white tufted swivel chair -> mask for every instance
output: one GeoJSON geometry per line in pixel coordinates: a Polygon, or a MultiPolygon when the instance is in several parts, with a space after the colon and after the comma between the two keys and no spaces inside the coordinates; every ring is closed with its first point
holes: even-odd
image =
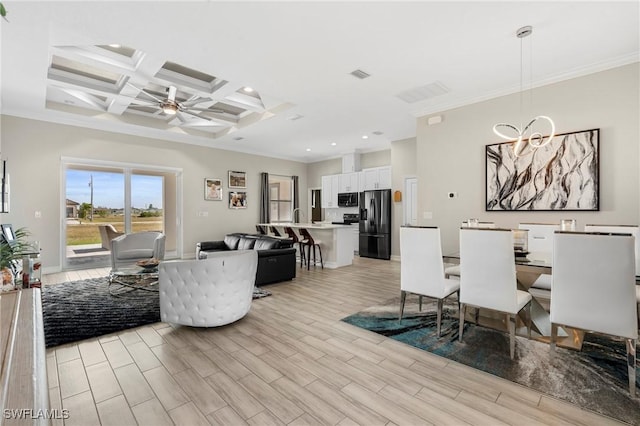
{"type": "MultiPolygon", "coordinates": [[[[550,263],[552,262],[553,244],[553,236],[555,231],[560,229],[560,224],[519,223],[519,229],[528,229],[528,249],[529,253],[527,258],[531,260],[539,260],[550,263]]],[[[551,275],[547,274],[541,274],[531,286],[531,287],[550,291],[552,279],[551,275]]]]}
{"type": "Polygon", "coordinates": [[[407,293],[419,294],[419,306],[421,310],[422,296],[426,296],[437,299],[437,334],[440,338],[441,330],[441,319],[444,299],[459,290],[460,284],[458,280],[444,278],[444,268],[442,260],[440,229],[436,227],[401,227],[400,232],[401,272],[401,298],[399,319],[402,319],[407,293]]]}
{"type": "Polygon", "coordinates": [[[207,259],[199,260],[186,260],[162,262],[159,266],[159,293],[161,320],[169,323],[200,327],[216,327],[234,322],[245,316],[250,310],[256,274],[258,255],[255,250],[239,250],[209,253],[207,259]]]}
{"type": "Polygon", "coordinates": [[[111,241],[111,253],[112,269],[115,270],[122,266],[130,266],[141,260],[155,258],[160,260],[164,260],[165,248],[165,241],[166,237],[163,233],[154,231],[141,232],[122,235],[116,238],[111,241]]]}
{"type": "Polygon", "coordinates": [[[460,308],[459,341],[462,341],[465,309],[467,305],[479,308],[486,308],[505,313],[510,335],[510,357],[514,359],[515,345],[515,317],[524,307],[528,307],[528,336],[531,337],[531,313],[530,309],[532,297],[529,293],[517,289],[513,234],[510,229],[484,229],[462,228],[460,232],[460,308]]]}
{"type": "Polygon", "coordinates": [[[554,238],[553,280],[552,284],[550,317],[551,325],[551,353],[555,352],[555,342],[559,325],[610,335],[622,337],[626,340],[629,384],[630,395],[635,395],[636,359],[636,346],[638,335],[635,277],[635,253],[633,237],[628,235],[613,235],[590,233],[556,232],[554,238]]]}

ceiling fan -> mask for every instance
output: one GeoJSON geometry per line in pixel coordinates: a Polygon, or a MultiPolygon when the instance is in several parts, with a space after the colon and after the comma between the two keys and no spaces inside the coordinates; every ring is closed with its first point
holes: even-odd
{"type": "Polygon", "coordinates": [[[142,88],[136,86],[130,83],[126,83],[154,101],[148,101],[136,98],[132,103],[143,106],[149,106],[157,108],[168,116],[176,116],[181,123],[185,123],[189,121],[185,115],[197,118],[206,122],[202,125],[208,125],[215,126],[219,124],[197,113],[199,112],[222,113],[226,112],[220,109],[204,108],[195,107],[195,105],[203,102],[212,101],[212,99],[198,97],[182,102],[176,100],[177,88],[171,85],[167,87],[167,97],[162,99],[142,88]]]}

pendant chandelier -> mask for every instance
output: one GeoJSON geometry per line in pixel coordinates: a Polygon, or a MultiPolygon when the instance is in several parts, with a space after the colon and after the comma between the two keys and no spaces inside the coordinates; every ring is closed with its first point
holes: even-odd
{"type": "MultiPolygon", "coordinates": [[[[513,148],[514,154],[517,158],[530,153],[536,149],[544,146],[550,143],[555,135],[555,125],[553,121],[550,117],[543,115],[539,115],[528,122],[523,128],[522,123],[520,128],[508,123],[499,123],[493,126],[493,130],[496,135],[507,140],[512,140],[516,138],[513,148]],[[535,131],[533,127],[536,122],[547,122],[551,129],[549,136],[545,137],[539,131],[535,131]],[[510,136],[504,133],[502,133],[506,130],[513,134],[510,136]]],[[[522,119],[523,113],[523,38],[531,35],[533,30],[531,26],[524,26],[517,30],[516,35],[520,40],[520,114],[522,119]]]]}

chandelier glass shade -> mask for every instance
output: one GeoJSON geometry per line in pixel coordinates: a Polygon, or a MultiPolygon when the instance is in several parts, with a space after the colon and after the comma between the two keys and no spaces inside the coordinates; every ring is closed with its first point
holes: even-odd
{"type": "MultiPolygon", "coordinates": [[[[555,125],[552,119],[545,115],[539,115],[528,122],[524,127],[520,128],[508,123],[498,123],[493,126],[493,132],[498,136],[509,141],[515,139],[513,150],[515,156],[518,157],[528,154],[539,148],[549,144],[555,136],[555,125]],[[545,137],[541,132],[534,130],[534,124],[541,124],[545,122],[550,128],[549,135],[545,137]]],[[[516,33],[517,37],[521,39],[521,55],[520,78],[520,115],[523,115],[522,107],[523,85],[523,71],[522,60],[523,54],[522,43],[522,39],[530,35],[533,30],[531,26],[526,26],[518,29],[516,33]]]]}

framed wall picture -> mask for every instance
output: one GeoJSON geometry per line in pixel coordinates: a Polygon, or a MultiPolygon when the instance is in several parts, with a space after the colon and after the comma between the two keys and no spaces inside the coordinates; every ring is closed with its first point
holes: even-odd
{"type": "Polygon", "coordinates": [[[235,192],[229,191],[229,208],[236,209],[242,209],[247,208],[247,201],[246,192],[235,192]]]}
{"type": "Polygon", "coordinates": [[[204,196],[205,200],[218,201],[222,201],[222,183],[221,179],[209,178],[205,178],[205,182],[204,189],[205,193],[204,196]]]}
{"type": "Polygon", "coordinates": [[[486,211],[599,211],[599,128],[576,132],[559,134],[547,145],[527,151],[526,155],[516,157],[513,152],[513,142],[486,145],[486,211]]]}
{"type": "Polygon", "coordinates": [[[231,189],[242,189],[246,188],[246,172],[238,171],[229,171],[228,180],[228,187],[231,189]]]}

